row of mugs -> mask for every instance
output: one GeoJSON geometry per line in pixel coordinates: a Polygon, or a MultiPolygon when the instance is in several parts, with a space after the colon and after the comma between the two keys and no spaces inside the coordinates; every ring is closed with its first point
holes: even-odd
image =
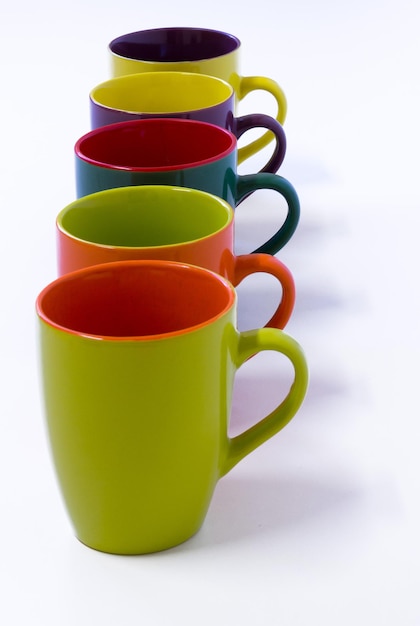
{"type": "Polygon", "coordinates": [[[279,120],[261,123],[268,133],[248,145],[242,159],[275,135],[275,149],[265,172],[239,176],[237,139],[250,121],[234,117],[234,103],[228,104],[229,124],[180,115],[180,109],[191,111],[209,108],[209,93],[221,86],[233,98],[227,77],[239,94],[250,88],[251,78],[242,90],[236,63],[238,39],[220,31],[175,28],[143,31],[118,38],[109,45],[114,62],[113,79],[91,91],[92,130],[75,143],[77,198],[56,217],[58,278],[44,288],[37,298],[44,404],[53,458],[65,504],[78,539],[91,548],[117,554],[141,554],[170,548],[192,537],[203,524],[217,481],[257,447],[281,430],[297,413],[305,397],[308,383],[308,367],[300,344],[283,330],[294,308],[295,286],[290,270],[273,255],[291,238],[299,219],[299,200],[291,184],[276,173],[285,153],[284,133],[279,120]],[[234,379],[238,368],[250,358],[265,350],[278,352],[290,361],[294,374],[289,393],[270,414],[234,438],[228,435],[234,379]],[[283,225],[262,248],[243,255],[234,255],[234,207],[259,188],[276,189],[286,200],[289,212],[283,225]],[[253,272],[268,272],[281,283],[282,298],[266,327],[242,332],[237,329],[237,298],[235,287],[253,272]],[[222,66],[229,76],[198,74],[222,66]],[[138,72],[141,54],[148,69],[141,89],[142,74],[138,72]],[[190,91],[173,89],[183,81],[195,86],[190,91]],[[156,71],[151,56],[159,56],[163,72],[156,71]],[[184,62],[192,67],[166,68],[167,64],[184,62]],[[201,69],[197,60],[205,49],[207,55],[201,69]],[[119,114],[136,115],[136,119],[114,119],[119,114]],[[210,90],[197,87],[203,78],[210,90]]]}

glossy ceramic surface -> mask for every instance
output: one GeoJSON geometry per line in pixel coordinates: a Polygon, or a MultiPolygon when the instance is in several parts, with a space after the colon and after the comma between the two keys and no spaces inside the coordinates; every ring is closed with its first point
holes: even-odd
{"type": "Polygon", "coordinates": [[[198,531],[206,515],[217,481],[245,456],[285,426],[297,412],[305,396],[308,377],[305,358],[299,344],[279,329],[263,329],[241,333],[236,330],[236,306],[234,288],[217,274],[192,266],[161,261],[129,261],[92,267],[63,276],[46,287],[37,298],[44,397],[48,430],[56,471],[66,506],[77,536],[86,545],[101,551],[122,554],[138,554],[162,550],[181,543],[198,531]],[[286,355],[293,365],[295,380],[285,399],[270,415],[234,438],[228,437],[228,423],[234,378],[237,368],[253,354],[263,350],[274,350],[286,355]]]}
{"type": "Polygon", "coordinates": [[[112,72],[113,76],[117,76],[145,71],[178,70],[202,73],[219,77],[235,86],[239,79],[237,71],[240,42],[236,37],[225,32],[202,28],[169,27],[144,30],[121,35],[110,42],[109,49],[111,56],[112,72]]]}
{"type": "MultiPolygon", "coordinates": [[[[260,127],[265,128],[273,132],[275,139],[275,148],[272,156],[262,171],[276,172],[283,161],[286,150],[286,139],[282,126],[271,116],[260,114],[252,114],[239,117],[234,116],[234,91],[230,84],[216,77],[207,75],[172,71],[174,72],[148,72],[121,76],[102,83],[92,89],[89,96],[91,125],[92,129],[117,122],[154,117],[173,117],[196,120],[211,123],[231,131],[237,139],[249,130],[260,127]]],[[[243,161],[242,154],[246,153],[245,146],[238,149],[238,164],[243,161]]]]}
{"type": "Polygon", "coordinates": [[[207,268],[224,276],[235,286],[251,274],[261,272],[271,274],[279,281],[282,296],[278,307],[266,326],[282,328],[287,324],[293,310],[295,299],[295,289],[293,277],[287,267],[276,258],[266,254],[234,255],[234,212],[228,203],[215,196],[193,189],[162,186],[133,186],[106,190],[82,197],[62,210],[56,220],[57,232],[58,271],[60,275],[92,265],[131,259],[156,259],[180,261],[207,268]]]}
{"type": "MultiPolygon", "coordinates": [[[[276,119],[283,125],[286,116],[287,104],[285,94],[277,82],[270,78],[262,76],[243,76],[240,71],[239,55],[241,43],[237,37],[222,31],[203,28],[179,27],[169,27],[143,30],[121,35],[109,43],[112,77],[143,72],[160,71],[178,71],[199,73],[218,77],[228,82],[233,86],[237,101],[241,100],[252,91],[263,90],[271,94],[277,102],[276,119]]],[[[272,140],[270,133],[266,133],[245,147],[240,157],[244,159],[254,154],[272,140]]]]}
{"type": "Polygon", "coordinates": [[[278,174],[264,173],[237,175],[237,143],[233,134],[217,126],[192,120],[157,118],[122,122],[102,127],[89,132],[77,141],[75,147],[76,189],[78,198],[108,188],[136,185],[161,185],[179,186],[202,190],[222,198],[235,208],[248,194],[260,189],[271,189],[276,191],[287,201],[288,211],[284,223],[272,237],[255,251],[274,254],[287,243],[296,229],[300,215],[299,199],[292,185],[278,174]]]}

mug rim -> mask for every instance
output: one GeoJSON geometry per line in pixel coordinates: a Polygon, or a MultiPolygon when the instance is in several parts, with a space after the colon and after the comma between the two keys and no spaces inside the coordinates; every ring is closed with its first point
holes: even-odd
{"type": "Polygon", "coordinates": [[[67,273],[57,278],[44,287],[38,295],[35,302],[35,307],[39,320],[49,327],[69,335],[82,339],[107,342],[146,342],[163,340],[187,335],[214,324],[229,312],[236,303],[236,294],[234,288],[229,281],[213,271],[202,267],[182,262],[152,259],[143,259],[139,260],[128,260],[111,262],[90,266],[67,273]],[[160,269],[166,272],[171,265],[175,271],[186,271],[211,277],[212,281],[220,285],[227,295],[226,303],[221,310],[202,321],[190,326],[157,334],[137,335],[103,335],[75,329],[56,322],[45,310],[45,300],[53,291],[58,289],[64,284],[91,278],[113,270],[121,270],[133,268],[144,270],[148,267],[154,269],[160,269]]]}
{"type": "Polygon", "coordinates": [[[231,226],[234,219],[234,210],[228,202],[210,193],[201,190],[171,185],[141,185],[137,186],[118,187],[106,189],[81,197],[64,207],[58,214],[55,221],[57,230],[65,236],[74,241],[97,248],[109,250],[119,250],[130,251],[149,250],[158,251],[164,249],[169,249],[181,246],[190,246],[217,236],[231,226]],[[222,207],[226,212],[227,218],[224,224],[218,228],[202,236],[174,243],[167,244],[151,245],[119,245],[96,242],[76,235],[67,229],[63,223],[63,219],[74,210],[77,210],[82,207],[84,203],[91,203],[97,200],[100,207],[104,205],[100,202],[101,198],[109,198],[116,195],[115,201],[118,203],[119,197],[127,193],[135,196],[139,195],[139,202],[142,195],[154,190],[158,193],[167,193],[171,190],[175,190],[175,193],[197,196],[203,196],[208,198],[214,200],[213,204],[222,207]]]}
{"type": "Polygon", "coordinates": [[[184,114],[192,112],[204,111],[221,105],[234,97],[234,89],[229,83],[221,78],[207,74],[177,70],[167,70],[156,72],[150,71],[131,74],[127,74],[113,77],[94,86],[89,93],[89,98],[92,104],[103,109],[133,115],[152,115],[161,116],[177,114],[184,114]],[[215,102],[202,107],[162,111],[157,112],[149,110],[135,110],[113,106],[102,102],[95,95],[99,90],[109,88],[116,87],[120,84],[133,82],[135,87],[137,81],[150,80],[152,77],[159,80],[167,78],[168,76],[173,77],[179,76],[191,78],[198,81],[205,81],[209,83],[216,83],[230,92],[222,99],[220,98],[215,102]]]}
{"type": "Polygon", "coordinates": [[[186,63],[206,61],[215,58],[220,58],[228,55],[238,50],[241,45],[239,38],[232,34],[222,30],[199,27],[190,27],[174,26],[172,27],[160,27],[148,29],[142,29],[121,35],[111,40],[108,45],[108,49],[112,55],[119,58],[137,62],[154,64],[159,63],[186,63]],[[204,33],[224,38],[225,40],[233,43],[234,45],[230,50],[221,53],[202,56],[189,60],[188,59],[175,61],[175,60],[144,59],[134,56],[128,56],[117,52],[113,49],[120,43],[123,43],[126,38],[153,33],[174,32],[176,31],[181,32],[191,32],[204,33]]]}
{"type": "Polygon", "coordinates": [[[128,120],[98,127],[86,133],[77,140],[74,146],[74,151],[77,158],[84,162],[97,167],[114,170],[134,172],[159,172],[176,171],[182,169],[202,166],[213,163],[226,157],[234,151],[237,147],[237,141],[232,132],[216,125],[201,121],[179,118],[173,118],[157,117],[155,118],[149,118],[128,120]],[[92,158],[82,152],[82,147],[83,143],[99,135],[103,135],[107,133],[122,131],[131,127],[157,125],[159,124],[176,125],[181,125],[188,124],[197,126],[199,128],[205,128],[216,134],[223,135],[229,140],[227,148],[217,154],[199,160],[181,163],[173,165],[143,166],[118,165],[92,158]]]}

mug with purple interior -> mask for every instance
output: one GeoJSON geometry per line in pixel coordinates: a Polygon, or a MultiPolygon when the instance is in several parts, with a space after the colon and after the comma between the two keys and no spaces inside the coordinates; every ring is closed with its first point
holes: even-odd
{"type": "MultiPolygon", "coordinates": [[[[200,73],[218,77],[230,83],[234,89],[237,103],[252,91],[260,90],[270,93],[275,99],[277,106],[276,119],[283,125],[286,116],[287,102],[283,91],[275,80],[262,76],[243,76],[240,71],[240,57],[241,41],[235,36],[223,31],[197,27],[163,27],[137,31],[122,35],[112,40],[108,46],[111,57],[111,72],[113,77],[136,73],[156,71],[178,71],[200,73]]],[[[270,143],[272,135],[269,131],[243,147],[239,163],[270,143]]]]}

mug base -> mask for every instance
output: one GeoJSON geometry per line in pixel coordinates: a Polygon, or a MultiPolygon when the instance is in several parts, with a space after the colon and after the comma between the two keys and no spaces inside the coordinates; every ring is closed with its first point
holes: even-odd
{"type": "Polygon", "coordinates": [[[138,543],[134,543],[130,546],[124,546],[113,544],[103,544],[92,541],[86,541],[75,534],[76,539],[84,546],[95,551],[116,556],[139,556],[167,551],[189,541],[191,539],[200,531],[201,526],[192,533],[189,533],[188,536],[180,537],[171,541],[156,540],[155,542],[149,542],[146,544],[138,543]]]}

